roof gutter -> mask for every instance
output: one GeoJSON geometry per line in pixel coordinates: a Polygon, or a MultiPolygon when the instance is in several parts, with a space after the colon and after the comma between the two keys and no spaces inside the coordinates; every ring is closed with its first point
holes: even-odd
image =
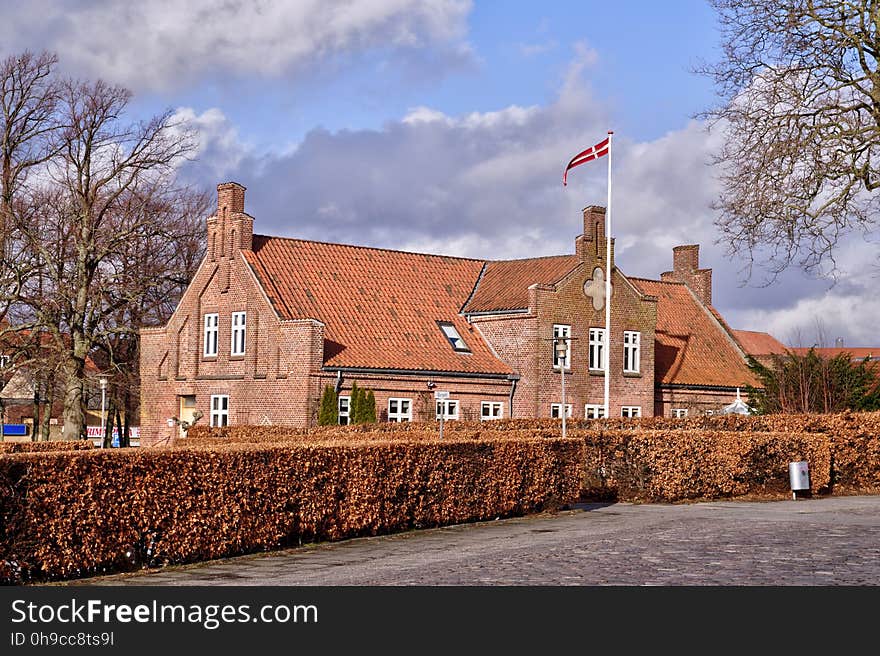
{"type": "Polygon", "coordinates": [[[504,373],[468,372],[438,371],[432,370],[389,369],[381,368],[341,367],[332,367],[324,366],[321,371],[336,372],[339,377],[344,373],[363,374],[392,375],[417,376],[446,376],[456,378],[491,379],[500,380],[508,380],[512,374],[504,373]]]}
{"type": "Polygon", "coordinates": [[[661,389],[673,389],[696,390],[708,391],[731,392],[739,389],[743,389],[749,387],[749,385],[745,384],[738,386],[701,385],[664,383],[657,386],[661,389]]]}
{"type": "Polygon", "coordinates": [[[463,312],[462,314],[465,318],[486,316],[490,316],[514,314],[527,314],[530,312],[530,308],[515,308],[511,309],[484,311],[463,312]]]}

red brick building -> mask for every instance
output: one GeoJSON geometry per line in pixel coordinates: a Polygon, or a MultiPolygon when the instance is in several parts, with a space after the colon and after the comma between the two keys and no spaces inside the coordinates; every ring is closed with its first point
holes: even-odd
{"type": "Polygon", "coordinates": [[[600,416],[604,399],[604,358],[610,354],[610,415],[682,414],[717,410],[735,400],[737,387],[756,383],[745,364],[744,353],[727,325],[711,304],[711,269],[699,269],[698,245],[674,248],[673,269],[656,281],[627,277],[605,258],[604,207],[584,209],[584,233],[575,239],[574,254],[509,261],[488,261],[253,235],[253,218],[245,213],[245,188],[235,183],[219,184],[217,213],[207,220],[207,254],[167,326],[141,329],[141,444],[160,443],[181,432],[178,424],[201,414],[209,425],[254,424],[308,425],[315,422],[322,388],[332,384],[340,394],[340,415],[344,423],[352,382],[374,391],[379,421],[434,420],[440,411],[449,419],[559,416],[563,406],[560,376],[566,376],[566,411],[575,418],[600,416]],[[605,339],[604,278],[609,269],[612,277],[611,340],[605,339]],[[567,338],[568,352],[562,361],[553,353],[554,337],[567,338]],[[449,391],[449,400],[436,402],[434,391],[449,391]]]}

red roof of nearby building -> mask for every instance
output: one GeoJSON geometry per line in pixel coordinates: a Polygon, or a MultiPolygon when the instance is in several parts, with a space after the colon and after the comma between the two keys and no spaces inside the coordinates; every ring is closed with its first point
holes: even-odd
{"type": "Polygon", "coordinates": [[[778,354],[783,355],[788,351],[787,347],[771,335],[765,332],[742,330],[732,330],[733,334],[745,352],[753,356],[778,354]]]}
{"type": "Polygon", "coordinates": [[[577,266],[580,260],[575,254],[514,260],[488,262],[474,294],[463,310],[467,312],[479,312],[523,309],[529,307],[528,288],[535,283],[551,284],[558,281],[577,266]]]}
{"type": "Polygon", "coordinates": [[[657,281],[637,278],[629,278],[643,293],[658,297],[657,330],[655,340],[655,380],[659,383],[670,384],[736,387],[760,384],[748,368],[742,355],[717,318],[714,308],[703,305],[682,283],[657,281]]]}
{"type": "MultiPolygon", "coordinates": [[[[815,352],[822,357],[834,357],[841,354],[849,354],[853,361],[868,359],[869,361],[880,360],[880,347],[814,347],[815,352]]],[[[811,349],[800,347],[789,349],[793,352],[799,355],[804,355],[811,349]]]]}
{"type": "Polygon", "coordinates": [[[254,235],[252,252],[242,251],[281,319],[316,319],[325,324],[324,366],[435,371],[483,374],[512,374],[510,367],[496,357],[487,344],[459,313],[472,292],[484,265],[480,260],[254,235]],[[456,352],[438,325],[440,321],[452,323],[471,352],[456,352]]]}

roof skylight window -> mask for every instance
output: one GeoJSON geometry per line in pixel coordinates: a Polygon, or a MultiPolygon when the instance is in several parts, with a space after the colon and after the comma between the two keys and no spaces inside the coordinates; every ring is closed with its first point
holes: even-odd
{"type": "Polygon", "coordinates": [[[470,350],[452,323],[444,322],[438,322],[438,325],[455,351],[460,352],[470,352],[470,350]]]}

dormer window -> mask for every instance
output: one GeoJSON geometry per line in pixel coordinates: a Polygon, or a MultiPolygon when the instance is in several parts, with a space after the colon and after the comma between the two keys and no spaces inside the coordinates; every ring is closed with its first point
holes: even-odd
{"type": "Polygon", "coordinates": [[[458,352],[470,352],[470,350],[452,323],[446,322],[438,322],[438,325],[454,350],[458,352]]]}

